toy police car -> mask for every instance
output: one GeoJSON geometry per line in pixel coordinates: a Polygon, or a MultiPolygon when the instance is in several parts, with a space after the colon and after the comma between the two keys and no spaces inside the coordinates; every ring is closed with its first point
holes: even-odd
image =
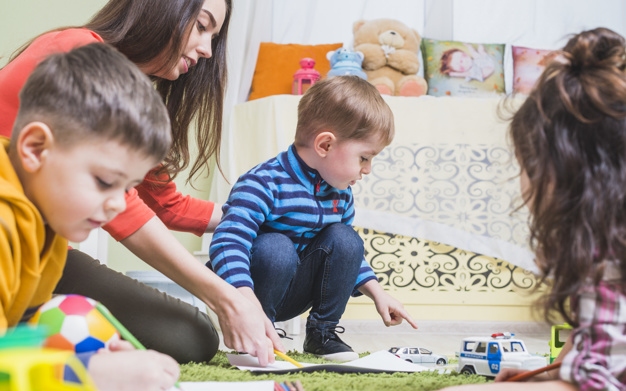
{"type": "Polygon", "coordinates": [[[528,352],[523,341],[519,339],[513,338],[514,334],[508,333],[495,333],[488,337],[472,337],[463,339],[460,350],[458,364],[458,372],[465,374],[478,374],[491,377],[495,377],[499,373],[502,368],[515,368],[528,370],[532,370],[544,367],[547,363],[545,358],[532,355],[528,352]]]}

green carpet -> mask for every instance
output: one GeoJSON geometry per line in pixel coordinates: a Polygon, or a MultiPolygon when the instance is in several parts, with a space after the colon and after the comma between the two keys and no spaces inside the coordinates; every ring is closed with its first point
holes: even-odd
{"type": "MultiPolygon", "coordinates": [[[[401,373],[391,374],[341,374],[324,372],[306,373],[283,375],[267,374],[257,375],[239,369],[230,365],[225,353],[220,351],[210,363],[192,363],[181,365],[181,374],[180,381],[247,381],[274,380],[279,382],[300,380],[305,391],[378,391],[386,389],[397,391],[423,391],[438,390],[451,385],[484,383],[488,381],[485,377],[474,375],[468,376],[455,373],[449,374],[440,374],[432,372],[401,373]]],[[[329,363],[312,355],[289,351],[289,355],[298,361],[312,363],[329,363]]]]}

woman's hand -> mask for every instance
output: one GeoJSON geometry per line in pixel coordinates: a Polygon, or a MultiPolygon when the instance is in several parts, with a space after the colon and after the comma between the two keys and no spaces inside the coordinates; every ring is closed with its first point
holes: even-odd
{"type": "Polygon", "coordinates": [[[228,295],[230,303],[221,305],[217,314],[224,339],[224,344],[230,348],[239,352],[245,352],[257,357],[261,366],[274,362],[274,349],[285,352],[280,339],[274,328],[272,323],[263,312],[261,305],[251,289],[246,287],[236,289],[229,285],[233,290],[234,294],[228,295]]]}
{"type": "Polygon", "coordinates": [[[172,235],[158,218],[154,217],[131,236],[123,240],[123,244],[139,257],[200,299],[217,315],[225,345],[231,349],[242,352],[244,351],[258,358],[260,364],[264,366],[274,362],[274,349],[285,351],[271,323],[263,311],[252,291],[250,297],[246,297],[236,288],[229,284],[204,265],[197,261],[172,235]]]}

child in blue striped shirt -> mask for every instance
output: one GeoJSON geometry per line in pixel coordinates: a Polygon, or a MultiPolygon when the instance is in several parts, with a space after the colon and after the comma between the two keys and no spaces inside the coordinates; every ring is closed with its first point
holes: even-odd
{"type": "Polygon", "coordinates": [[[359,357],[337,334],[345,331],[338,324],[350,296],[367,295],[375,302],[377,310],[387,326],[400,324],[405,319],[416,329],[416,324],[400,303],[383,290],[364,256],[364,243],[351,225],[354,219],[354,200],[350,186],[370,172],[372,159],[391,143],[394,135],[393,113],[376,89],[366,81],[356,76],[338,76],[315,83],[299,101],[295,141],[288,149],[272,159],[258,165],[239,178],[223,208],[223,217],[215,231],[209,252],[211,261],[207,265],[251,300],[258,303],[272,322],[288,320],[310,310],[306,325],[304,351],[335,361],[349,361],[359,357]]]}

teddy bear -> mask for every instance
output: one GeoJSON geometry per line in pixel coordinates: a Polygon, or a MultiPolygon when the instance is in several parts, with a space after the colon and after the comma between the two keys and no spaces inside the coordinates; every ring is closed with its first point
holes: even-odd
{"type": "Polygon", "coordinates": [[[362,66],[368,76],[368,81],[376,87],[381,94],[401,96],[421,96],[427,92],[427,84],[425,79],[417,75],[420,65],[420,61],[418,56],[421,38],[418,32],[398,20],[381,18],[370,20],[358,20],[353,25],[354,50],[362,52],[364,56],[362,66]]]}
{"type": "Polygon", "coordinates": [[[331,67],[330,71],[327,73],[327,77],[346,75],[355,75],[367,80],[367,75],[362,69],[362,62],[364,57],[363,52],[353,51],[345,47],[342,47],[327,53],[327,59],[329,60],[331,67]]]}

